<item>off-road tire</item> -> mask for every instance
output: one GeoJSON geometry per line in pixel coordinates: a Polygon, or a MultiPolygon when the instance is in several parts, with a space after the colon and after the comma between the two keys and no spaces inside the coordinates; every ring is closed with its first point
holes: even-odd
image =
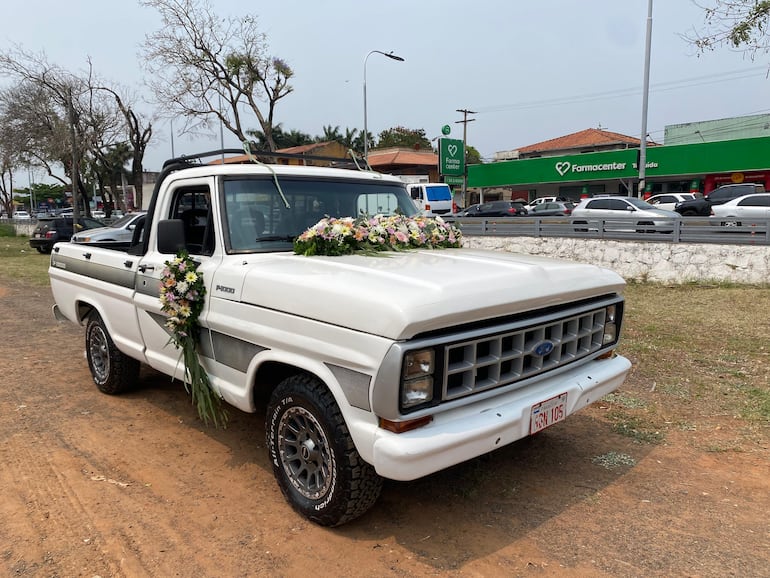
{"type": "Polygon", "coordinates": [[[129,389],[138,381],[140,366],[140,362],[124,354],[117,349],[102,320],[98,313],[92,312],[87,321],[85,343],[87,360],[92,377],[98,389],[103,393],[112,395],[121,393],[129,389]]]}
{"type": "Polygon", "coordinates": [[[294,509],[310,520],[322,526],[337,526],[348,522],[365,513],[376,502],[382,487],[382,479],[369,464],[363,461],[355,447],[344,419],[330,391],[317,378],[306,375],[295,375],[285,380],[273,391],[266,416],[266,440],[275,477],[284,496],[294,509]]]}

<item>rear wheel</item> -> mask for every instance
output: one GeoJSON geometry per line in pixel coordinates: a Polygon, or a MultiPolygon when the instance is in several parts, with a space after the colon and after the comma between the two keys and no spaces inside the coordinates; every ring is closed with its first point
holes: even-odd
{"type": "Polygon", "coordinates": [[[742,223],[733,219],[725,221],[721,221],[721,226],[727,228],[732,228],[739,227],[743,224],[742,223]]]}
{"type": "Polygon", "coordinates": [[[125,355],[116,348],[101,318],[98,313],[93,312],[89,317],[86,329],[86,356],[93,380],[100,391],[106,394],[117,394],[127,390],[135,384],[138,379],[140,367],[139,361],[125,355]]]}
{"type": "Polygon", "coordinates": [[[381,491],[382,480],[368,463],[364,462],[356,450],[343,417],[332,395],[323,383],[311,376],[299,375],[287,378],[273,391],[266,418],[266,436],[274,474],[283,494],[295,510],[312,521],[324,526],[336,526],[347,522],[365,513],[376,501],[381,491]]]}
{"type": "Polygon", "coordinates": [[[586,232],[589,230],[586,228],[580,226],[582,225],[586,225],[587,227],[587,221],[574,221],[573,224],[575,233],[576,232],[586,232]]]}

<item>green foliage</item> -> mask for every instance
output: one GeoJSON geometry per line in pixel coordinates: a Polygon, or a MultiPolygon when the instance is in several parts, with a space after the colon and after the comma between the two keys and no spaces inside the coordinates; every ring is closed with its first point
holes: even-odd
{"type": "Polygon", "coordinates": [[[473,147],[469,145],[466,145],[466,164],[470,165],[473,164],[480,164],[483,162],[480,154],[478,150],[473,147]]]}
{"type": "Polygon", "coordinates": [[[768,34],[768,22],[770,18],[770,0],[715,0],[713,7],[704,8],[704,25],[692,34],[683,36],[701,52],[721,46],[726,46],[743,50],[753,58],[757,52],[770,52],[770,38],[768,34]]]}
{"type": "Polygon", "coordinates": [[[430,141],[427,137],[424,129],[409,129],[399,126],[382,131],[379,136],[376,148],[403,147],[412,148],[416,150],[432,150],[432,146],[430,141]]]}
{"type": "Polygon", "coordinates": [[[16,235],[15,229],[12,225],[4,224],[0,224],[0,237],[15,237],[16,235]]]}

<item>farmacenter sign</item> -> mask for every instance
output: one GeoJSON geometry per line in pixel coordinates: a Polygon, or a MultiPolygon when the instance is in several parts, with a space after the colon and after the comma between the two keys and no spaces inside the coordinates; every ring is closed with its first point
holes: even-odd
{"type": "MultiPolygon", "coordinates": [[[[637,157],[639,149],[625,149],[620,150],[553,157],[543,157],[472,165],[468,166],[468,187],[485,187],[547,183],[579,182],[614,179],[632,179],[638,177],[637,157]]],[[[648,147],[646,169],[648,177],[683,176],[754,170],[767,170],[770,166],[770,137],[756,138],[682,145],[648,147]]]]}

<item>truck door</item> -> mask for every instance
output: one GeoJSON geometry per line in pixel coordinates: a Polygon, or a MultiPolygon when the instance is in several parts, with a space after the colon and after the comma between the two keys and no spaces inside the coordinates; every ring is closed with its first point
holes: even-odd
{"type": "MultiPolygon", "coordinates": [[[[158,219],[181,219],[184,224],[185,233],[183,241],[186,249],[190,255],[199,265],[208,294],[210,294],[212,278],[221,258],[218,239],[222,237],[212,205],[214,178],[187,180],[172,184],[158,207],[151,226],[148,251],[139,265],[136,277],[136,303],[140,329],[145,346],[145,362],[152,367],[180,379],[184,377],[184,365],[180,361],[180,352],[169,340],[171,332],[165,327],[166,315],[162,313],[159,298],[160,281],[165,264],[176,256],[158,252],[155,229],[158,219]]],[[[200,317],[203,324],[208,308],[208,298],[200,317]]]]}

